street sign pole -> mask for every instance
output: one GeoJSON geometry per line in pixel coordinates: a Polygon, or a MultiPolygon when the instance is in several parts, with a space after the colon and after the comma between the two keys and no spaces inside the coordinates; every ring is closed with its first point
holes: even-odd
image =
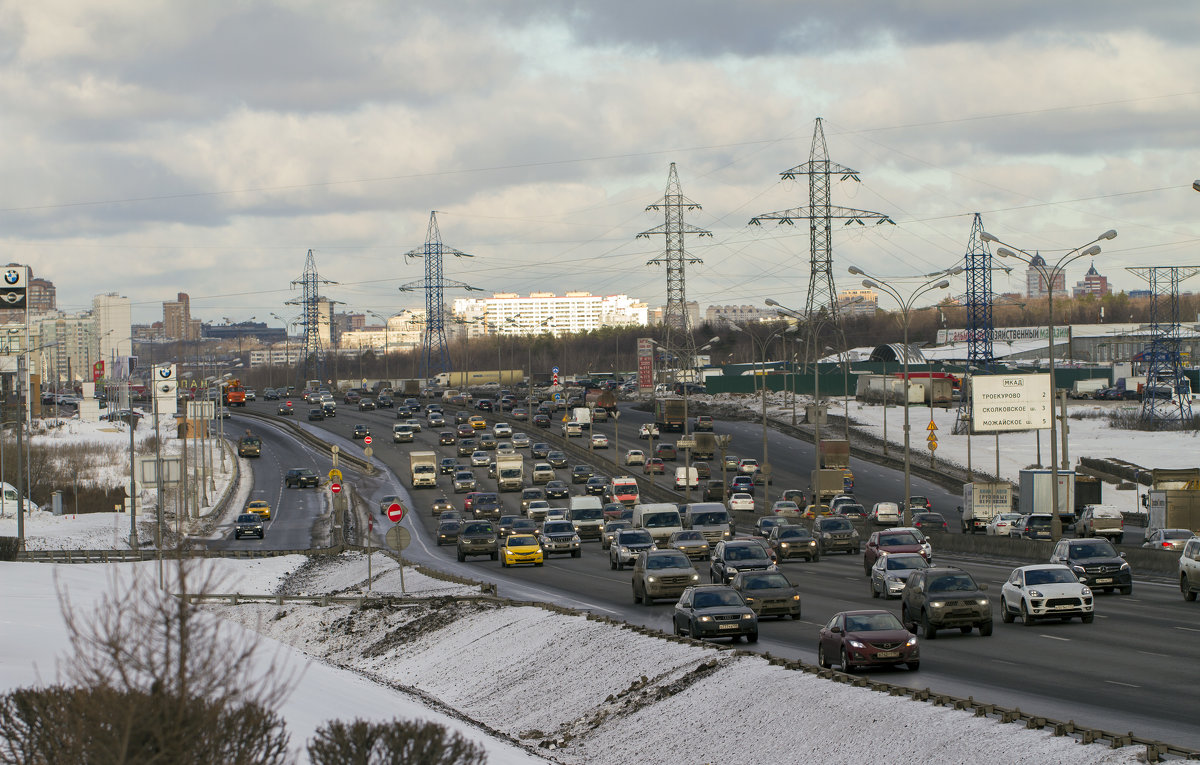
{"type": "Polygon", "coordinates": [[[367,590],[370,596],[372,589],[372,557],[371,540],[373,528],[373,518],[368,512],[367,556],[368,569],[367,590]]]}

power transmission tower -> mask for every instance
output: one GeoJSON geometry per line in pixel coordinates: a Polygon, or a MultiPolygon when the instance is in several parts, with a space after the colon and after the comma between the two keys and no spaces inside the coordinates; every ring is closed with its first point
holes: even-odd
{"type": "Polygon", "coordinates": [[[667,303],[664,319],[667,347],[672,345],[672,331],[681,336],[676,342],[680,355],[677,368],[688,369],[693,367],[695,354],[691,323],[687,308],[685,282],[685,264],[700,264],[702,259],[686,254],[685,234],[713,237],[711,232],[684,222],[684,211],[701,210],[701,205],[683,195],[677,173],[676,164],[671,162],[664,196],[658,201],[646,207],[646,211],[664,211],[664,223],[639,234],[634,238],[648,238],[660,234],[666,238],[663,256],[647,261],[647,265],[667,265],[667,303]]]}
{"type": "MultiPolygon", "coordinates": [[[[975,212],[965,259],[965,273],[967,285],[966,302],[966,329],[969,365],[983,369],[990,368],[994,363],[993,337],[994,331],[992,277],[993,258],[987,243],[980,237],[984,230],[981,215],[975,212]]],[[[969,432],[971,416],[971,398],[969,391],[963,390],[953,433],[959,435],[969,432]]]]}
{"type": "Polygon", "coordinates": [[[1155,429],[1188,428],[1192,425],[1190,397],[1190,384],[1184,373],[1180,352],[1179,283],[1200,272],[1200,267],[1189,266],[1185,267],[1128,267],[1128,271],[1148,280],[1151,294],[1151,310],[1150,315],[1151,343],[1143,352],[1143,358],[1148,364],[1142,400],[1141,422],[1155,429]]]}
{"type": "MultiPolygon", "coordinates": [[[[302,288],[302,294],[300,298],[287,301],[284,304],[301,306],[301,319],[299,323],[303,326],[304,334],[303,349],[304,359],[297,369],[298,375],[297,390],[304,390],[300,382],[308,380],[316,380],[325,381],[325,356],[326,350],[321,337],[322,318],[320,314],[320,304],[323,299],[319,292],[319,285],[336,283],[318,276],[313,249],[308,249],[303,273],[300,278],[291,282],[293,288],[299,284],[302,288]]],[[[330,331],[332,315],[324,320],[325,330],[330,331]]],[[[332,312],[332,301],[328,302],[332,312]]]]}
{"type": "Polygon", "coordinates": [[[445,316],[444,291],[446,287],[460,287],[470,291],[480,291],[464,283],[445,279],[443,269],[443,256],[448,254],[457,257],[469,257],[473,256],[443,244],[436,218],[436,211],[431,211],[425,244],[404,254],[404,258],[424,258],[425,279],[411,282],[400,287],[400,291],[425,290],[426,319],[422,339],[420,373],[422,380],[427,380],[437,373],[452,370],[445,328],[445,316]]]}
{"type": "Polygon", "coordinates": [[[860,181],[857,171],[830,161],[823,131],[822,118],[817,117],[815,126],[809,161],[781,173],[782,179],[793,180],[800,175],[808,175],[809,206],[758,215],[749,221],[754,225],[761,225],[762,220],[774,220],[792,225],[798,220],[808,220],[810,227],[810,276],[805,314],[812,317],[825,311],[832,321],[836,321],[838,311],[832,267],[832,221],[836,219],[865,226],[864,220],[875,220],[877,225],[895,222],[888,216],[881,213],[830,205],[830,176],[838,173],[842,180],[860,181]]]}

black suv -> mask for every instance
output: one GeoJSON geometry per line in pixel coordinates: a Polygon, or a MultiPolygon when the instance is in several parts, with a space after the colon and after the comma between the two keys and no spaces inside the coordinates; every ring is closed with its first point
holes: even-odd
{"type": "Polygon", "coordinates": [[[498,519],[502,511],[501,501],[498,494],[491,492],[481,492],[476,495],[472,509],[473,513],[477,518],[482,517],[492,517],[498,519]]]}
{"type": "Polygon", "coordinates": [[[861,542],[860,535],[848,518],[835,516],[826,516],[815,519],[812,530],[813,537],[817,540],[820,554],[825,554],[831,551],[841,551],[851,554],[857,554],[861,552],[861,542]]]}
{"type": "Polygon", "coordinates": [[[237,516],[234,527],[235,539],[239,539],[245,535],[257,536],[261,539],[265,539],[263,519],[259,515],[252,513],[245,513],[237,516]]]}
{"type": "Polygon", "coordinates": [[[1103,539],[1092,538],[1088,539],[1063,539],[1058,542],[1048,562],[1063,564],[1071,568],[1079,580],[1094,590],[1102,589],[1109,593],[1119,588],[1121,594],[1128,595],[1132,593],[1132,573],[1130,565],[1124,560],[1124,553],[1118,553],[1110,541],[1103,539]]]}
{"type": "Polygon", "coordinates": [[[295,487],[299,488],[310,487],[314,488],[318,487],[319,479],[315,472],[310,469],[305,469],[293,468],[288,471],[285,476],[285,487],[290,488],[295,487]]]}
{"type": "Polygon", "coordinates": [[[590,465],[584,464],[577,464],[572,469],[572,483],[576,484],[587,483],[595,474],[594,470],[590,465]]]}
{"type": "Polygon", "coordinates": [[[934,640],[938,629],[959,628],[964,635],[978,628],[982,636],[990,636],[994,630],[991,604],[985,592],[987,585],[977,583],[969,572],[953,567],[931,567],[933,568],[913,570],[902,593],[901,620],[911,632],[920,627],[921,639],[934,640]]]}
{"type": "Polygon", "coordinates": [[[468,556],[489,555],[492,560],[498,560],[497,536],[495,528],[490,521],[472,521],[464,524],[460,529],[457,541],[457,557],[460,562],[465,561],[468,556]]]}
{"type": "Polygon", "coordinates": [[[745,571],[755,571],[776,570],[775,566],[764,547],[758,541],[738,540],[719,541],[712,555],[710,569],[710,581],[715,584],[728,584],[736,574],[745,571]]]}

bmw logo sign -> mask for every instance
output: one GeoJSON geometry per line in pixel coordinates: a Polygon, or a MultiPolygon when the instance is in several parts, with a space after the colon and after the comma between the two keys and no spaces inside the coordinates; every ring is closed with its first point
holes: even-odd
{"type": "Polygon", "coordinates": [[[164,379],[169,379],[172,373],[170,367],[159,367],[159,375],[164,379]]]}
{"type": "Polygon", "coordinates": [[[6,284],[13,285],[19,283],[21,276],[20,272],[15,269],[7,269],[4,274],[4,281],[6,284]]]}

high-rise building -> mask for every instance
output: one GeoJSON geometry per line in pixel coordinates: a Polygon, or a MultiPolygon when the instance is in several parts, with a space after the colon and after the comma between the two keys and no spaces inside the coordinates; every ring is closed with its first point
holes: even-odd
{"type": "MultiPolygon", "coordinates": [[[[1041,271],[1046,269],[1046,262],[1039,254],[1035,254],[1027,270],[1026,278],[1027,282],[1026,298],[1041,298],[1048,297],[1049,290],[1041,271]]],[[[1060,271],[1053,276],[1053,287],[1055,297],[1064,297],[1068,295],[1065,285],[1065,273],[1060,271]]]]}
{"type": "Polygon", "coordinates": [[[591,331],[602,327],[623,326],[645,326],[648,322],[648,308],[645,303],[624,295],[598,296],[585,292],[569,292],[562,296],[547,292],[533,292],[526,298],[514,293],[496,293],[490,298],[461,298],[454,301],[452,310],[453,320],[464,325],[469,336],[483,334],[521,335],[548,333],[556,335],[591,331]]]}
{"type": "Polygon", "coordinates": [[[163,306],[163,324],[164,336],[169,339],[180,340],[191,340],[198,339],[200,335],[200,322],[192,320],[190,312],[190,298],[187,293],[179,292],[175,301],[164,301],[163,306]]]}
{"type": "Polygon", "coordinates": [[[108,293],[93,297],[93,315],[96,326],[96,334],[99,344],[99,358],[105,360],[107,364],[113,364],[119,359],[127,358],[132,354],[131,321],[131,302],[129,298],[120,296],[116,293],[108,293]]]}
{"type": "Polygon", "coordinates": [[[1097,271],[1093,262],[1084,277],[1084,279],[1076,284],[1073,290],[1073,297],[1080,297],[1086,295],[1092,295],[1096,297],[1101,297],[1111,293],[1107,278],[1097,271]]]}
{"type": "Polygon", "coordinates": [[[51,312],[56,310],[56,289],[54,283],[44,278],[31,278],[28,285],[27,302],[31,314],[51,312]]]}
{"type": "Polygon", "coordinates": [[[705,312],[705,322],[711,324],[729,323],[734,324],[741,324],[758,321],[771,321],[779,318],[777,313],[772,309],[751,305],[709,305],[705,312]]]}
{"type": "Polygon", "coordinates": [[[842,290],[838,292],[838,309],[840,314],[845,317],[875,316],[878,306],[878,294],[873,289],[862,288],[856,289],[842,290]]]}

